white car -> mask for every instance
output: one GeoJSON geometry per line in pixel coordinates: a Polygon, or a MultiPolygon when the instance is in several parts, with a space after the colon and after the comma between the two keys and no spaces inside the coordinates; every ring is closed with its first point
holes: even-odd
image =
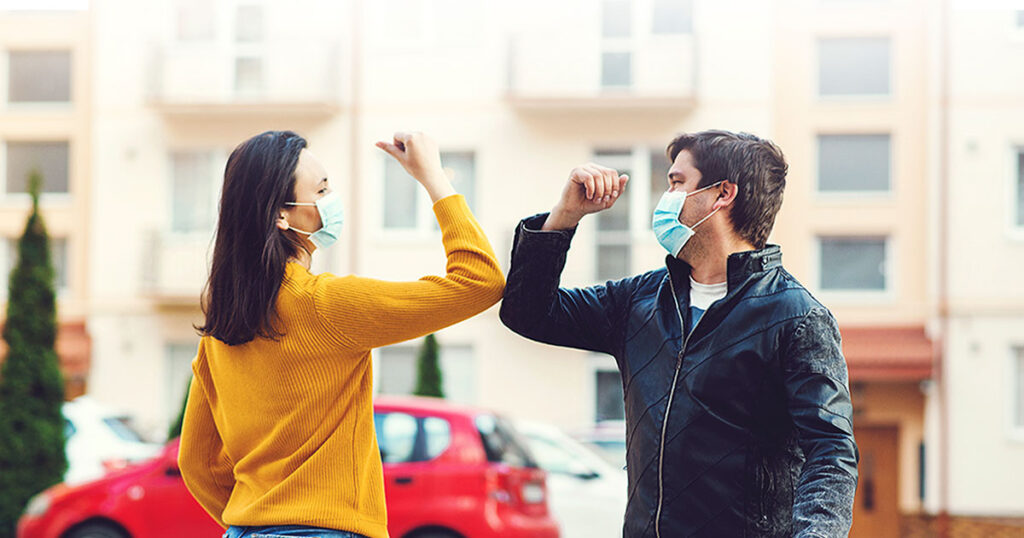
{"type": "Polygon", "coordinates": [[[122,468],[129,464],[149,459],[160,450],[162,445],[144,442],[132,427],[130,416],[118,413],[85,396],[63,404],[62,409],[65,420],[66,445],[65,450],[69,466],[64,477],[66,484],[77,484],[101,477],[108,472],[122,468]]]}
{"type": "Polygon", "coordinates": [[[514,426],[526,441],[539,466],[548,472],[549,508],[561,527],[561,538],[621,538],[628,490],[625,471],[610,464],[603,458],[556,427],[533,422],[517,421],[514,426]]]}

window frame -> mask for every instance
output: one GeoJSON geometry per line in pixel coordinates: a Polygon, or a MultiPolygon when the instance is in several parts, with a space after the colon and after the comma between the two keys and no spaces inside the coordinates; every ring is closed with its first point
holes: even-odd
{"type": "Polygon", "coordinates": [[[894,35],[890,33],[866,33],[857,35],[843,34],[818,34],[813,36],[813,70],[811,95],[819,102],[828,103],[842,102],[847,103],[874,103],[890,101],[895,102],[899,96],[898,79],[896,75],[896,40],[894,35]],[[822,59],[822,41],[838,39],[886,39],[889,45],[888,66],[888,93],[842,94],[825,94],[821,93],[822,73],[821,65],[822,59]]]}
{"type": "MultiPolygon", "coordinates": [[[[374,349],[372,356],[372,366],[374,371],[372,392],[376,396],[409,396],[415,390],[416,378],[415,369],[419,348],[422,344],[422,338],[374,349]],[[411,380],[409,391],[405,393],[395,392],[381,392],[381,383],[384,378],[381,361],[389,350],[411,355],[411,380]]],[[[442,375],[442,389],[445,393],[445,399],[460,404],[475,405],[479,398],[479,360],[477,354],[478,347],[473,341],[457,340],[446,341],[439,348],[439,366],[442,370],[442,374],[454,371],[453,365],[466,367],[461,373],[467,373],[473,387],[464,391],[453,390],[453,385],[459,376],[442,375]]]]}
{"type": "Polygon", "coordinates": [[[898,252],[896,235],[890,231],[866,231],[859,233],[819,231],[813,235],[811,248],[813,264],[811,275],[815,294],[819,296],[826,302],[833,302],[852,305],[866,305],[889,304],[895,302],[898,290],[897,275],[896,268],[899,267],[897,258],[898,252]],[[826,289],[822,287],[822,239],[876,239],[882,238],[885,243],[884,257],[885,283],[885,288],[880,290],[834,289],[826,289]]]}
{"type": "Polygon", "coordinates": [[[1011,143],[1008,167],[1009,180],[1007,190],[1008,194],[1007,201],[1006,234],[1013,241],[1024,242],[1024,222],[1018,222],[1018,213],[1024,215],[1024,203],[1022,199],[1024,195],[1021,191],[1024,187],[1024,150],[1024,140],[1017,143],[1011,143]]]}
{"type": "Polygon", "coordinates": [[[31,205],[31,197],[29,193],[12,193],[7,191],[8,180],[7,172],[8,144],[12,142],[19,143],[41,143],[64,142],[68,144],[67,182],[68,186],[68,192],[40,192],[40,204],[44,206],[53,205],[69,205],[73,200],[75,168],[75,140],[70,137],[65,138],[34,138],[30,139],[16,138],[0,138],[0,185],[2,189],[0,193],[0,202],[5,206],[13,206],[17,207],[31,205]]]}
{"type": "MultiPolygon", "coordinates": [[[[56,299],[61,302],[72,296],[74,270],[71,263],[72,243],[70,235],[61,235],[57,236],[51,235],[49,239],[51,250],[51,264],[55,259],[53,249],[56,240],[64,240],[64,267],[66,274],[66,281],[62,287],[59,283],[56,264],[54,264],[55,277],[54,288],[56,299]]],[[[20,236],[3,236],[3,251],[0,255],[0,267],[11,267],[4,275],[6,279],[0,289],[0,300],[5,301],[9,299],[9,291],[7,285],[17,259],[11,258],[11,253],[16,253],[17,243],[20,238],[20,236]]]]}
{"type": "Polygon", "coordinates": [[[1007,393],[1007,414],[1006,418],[1007,436],[1012,441],[1024,443],[1024,416],[1020,417],[1021,422],[1017,423],[1018,399],[1024,399],[1024,381],[1022,371],[1024,367],[1024,341],[1011,342],[1008,348],[1009,352],[1009,358],[1008,363],[1009,369],[1007,393]]]}
{"type": "MultiPolygon", "coordinates": [[[[379,202],[376,208],[374,219],[374,228],[380,239],[391,245],[417,244],[440,237],[441,233],[433,211],[433,203],[425,189],[413,178],[407,178],[415,187],[415,224],[410,227],[389,227],[385,225],[385,214],[387,206],[386,178],[387,170],[387,161],[393,158],[387,155],[379,155],[376,161],[378,165],[377,172],[370,175],[381,178],[377,185],[376,191],[379,202]]],[[[440,149],[442,165],[446,154],[463,154],[467,153],[472,155],[474,176],[471,180],[473,184],[473,200],[466,200],[474,214],[480,214],[481,189],[482,185],[479,179],[481,175],[482,152],[478,148],[471,146],[453,146],[440,149]]],[[[466,196],[463,191],[457,193],[466,196]]]]}
{"type": "Polygon", "coordinates": [[[218,176],[217,171],[221,169],[217,164],[226,162],[228,155],[227,151],[218,147],[169,147],[165,153],[167,194],[166,198],[167,210],[164,228],[166,236],[175,240],[208,240],[215,231],[217,225],[219,201],[224,176],[218,176]],[[176,179],[175,172],[174,155],[182,153],[199,153],[201,152],[209,154],[211,161],[211,176],[209,201],[212,218],[211,228],[206,230],[197,229],[186,231],[179,231],[174,229],[175,200],[174,191],[176,179]]]}
{"type": "Polygon", "coordinates": [[[604,11],[606,2],[615,0],[602,0],[599,5],[600,21],[596,28],[597,38],[600,44],[598,52],[598,66],[595,85],[599,92],[627,92],[632,91],[636,83],[635,70],[639,35],[645,35],[644,31],[639,33],[638,15],[642,6],[637,3],[628,1],[623,2],[630,5],[629,24],[629,36],[604,36],[604,11]],[[617,54],[625,53],[629,55],[629,82],[622,85],[605,85],[604,80],[604,60],[606,54],[617,54]]]}
{"type": "Polygon", "coordinates": [[[695,0],[688,0],[689,8],[689,28],[682,32],[658,32],[655,27],[656,23],[656,13],[655,11],[658,0],[652,0],[650,4],[650,11],[645,14],[649,17],[650,25],[648,26],[650,35],[653,38],[687,36],[692,36],[696,34],[695,11],[695,0]]]}
{"type": "MultiPolygon", "coordinates": [[[[604,373],[613,372],[621,377],[621,373],[615,360],[612,356],[600,353],[589,353],[587,362],[588,370],[588,383],[591,419],[590,422],[594,424],[605,422],[617,422],[625,419],[600,419],[599,408],[598,379],[599,373],[606,372],[604,373]]],[[[625,417],[624,402],[623,403],[623,417],[625,417]]]]}
{"type": "Polygon", "coordinates": [[[52,110],[71,109],[75,100],[75,82],[74,77],[75,73],[76,51],[72,48],[49,47],[51,48],[26,48],[10,49],[0,52],[0,69],[4,83],[0,85],[0,102],[7,110],[52,110]],[[66,52],[69,58],[68,75],[68,99],[63,101],[20,101],[14,102],[10,100],[9,88],[11,83],[10,60],[11,54],[20,52],[66,52]]]}
{"type": "Polygon", "coordinates": [[[896,159],[897,147],[895,132],[891,130],[861,131],[820,130],[813,135],[812,143],[814,148],[812,160],[814,179],[811,183],[812,197],[820,201],[828,202],[837,201],[853,201],[860,202],[868,200],[891,201],[895,199],[897,187],[895,163],[896,159]],[[877,136],[879,135],[889,135],[888,181],[889,185],[887,190],[845,190],[825,191],[821,189],[821,140],[823,136],[877,136]]]}

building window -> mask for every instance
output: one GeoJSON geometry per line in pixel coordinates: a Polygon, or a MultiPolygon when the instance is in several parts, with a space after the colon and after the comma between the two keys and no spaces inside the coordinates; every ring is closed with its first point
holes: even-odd
{"type": "MultiPolygon", "coordinates": [[[[68,292],[69,284],[68,243],[66,238],[60,237],[53,237],[49,238],[50,246],[51,261],[54,271],[54,283],[55,291],[59,294],[68,292]]],[[[3,265],[7,277],[2,285],[3,294],[7,293],[11,273],[18,262],[18,246],[19,238],[7,238],[3,254],[5,258],[3,265]]]]}
{"type": "Polygon", "coordinates": [[[851,135],[818,135],[818,191],[823,192],[888,192],[891,187],[890,171],[891,167],[891,140],[889,134],[851,135]]]}
{"type": "Polygon", "coordinates": [[[8,101],[12,103],[37,102],[69,102],[71,97],[71,51],[10,51],[8,58],[8,101]]]}
{"type": "Polygon", "coordinates": [[[165,405],[164,417],[169,424],[177,418],[182,409],[187,396],[192,375],[191,364],[197,354],[198,342],[177,342],[165,344],[165,354],[166,366],[164,379],[165,405]]]}
{"type": "Polygon", "coordinates": [[[396,345],[382,348],[376,351],[378,365],[374,369],[378,382],[378,393],[388,395],[407,395],[412,394],[415,388],[416,372],[416,359],[417,349],[413,346],[396,345]]]}
{"type": "Polygon", "coordinates": [[[388,229],[409,229],[416,228],[418,221],[418,192],[420,188],[418,182],[408,175],[400,164],[392,158],[385,158],[384,205],[383,226],[388,229]]]}
{"type": "Polygon", "coordinates": [[[827,96],[888,95],[890,91],[890,39],[885,37],[868,37],[864,38],[821,38],[818,43],[819,59],[819,95],[827,96]]]}
{"type": "Polygon", "coordinates": [[[10,194],[27,193],[29,175],[34,170],[39,171],[43,178],[41,192],[46,193],[69,193],[69,145],[68,141],[44,142],[31,141],[33,142],[6,142],[6,192],[10,194]]]}
{"type": "Polygon", "coordinates": [[[693,21],[692,16],[693,0],[654,0],[653,9],[653,20],[652,33],[657,34],[687,34],[693,32],[693,21]]]}
{"type": "Polygon", "coordinates": [[[214,151],[183,151],[173,153],[171,157],[172,177],[172,200],[171,231],[180,233],[208,232],[213,229],[215,216],[217,175],[214,151]]]}
{"type": "Polygon", "coordinates": [[[1013,417],[1012,422],[1014,430],[1024,434],[1024,346],[1018,346],[1013,349],[1013,370],[1012,374],[1013,384],[1013,417]]]}
{"type": "Polygon", "coordinates": [[[1015,217],[1014,222],[1017,227],[1024,227],[1024,148],[1018,148],[1017,152],[1016,198],[1015,217]]]}
{"type": "Polygon", "coordinates": [[[888,240],[884,237],[819,237],[819,263],[820,289],[831,291],[886,291],[888,287],[888,240]]]}
{"type": "Polygon", "coordinates": [[[596,421],[617,420],[624,420],[625,416],[624,409],[624,395],[620,373],[616,370],[596,370],[595,375],[596,390],[595,413],[596,421]]]}
{"type": "MultiPolygon", "coordinates": [[[[417,378],[417,361],[420,340],[414,345],[397,345],[381,348],[375,351],[377,363],[374,368],[378,386],[377,390],[378,394],[397,395],[409,395],[414,392],[417,378]]],[[[459,403],[470,404],[476,403],[476,375],[474,353],[471,345],[440,345],[439,350],[440,366],[442,373],[442,388],[446,400],[459,403]]]]}
{"type": "Polygon", "coordinates": [[[631,0],[605,0],[602,5],[602,47],[600,63],[601,67],[600,80],[602,88],[623,88],[632,85],[632,55],[632,23],[633,17],[631,0]]]}
{"type": "Polygon", "coordinates": [[[235,89],[236,93],[244,95],[258,94],[264,90],[264,70],[263,59],[259,57],[246,56],[236,57],[235,64],[235,89]]]}
{"type": "MultiPolygon", "coordinates": [[[[630,275],[632,264],[630,213],[630,190],[628,186],[620,195],[615,204],[610,208],[597,213],[597,225],[596,280],[601,281],[623,278],[630,275]]],[[[596,151],[593,159],[595,163],[617,170],[621,174],[626,174],[632,178],[633,152],[629,150],[596,151]]]]}
{"type": "Polygon", "coordinates": [[[264,34],[264,11],[262,5],[247,4],[245,5],[238,5],[236,13],[236,40],[239,42],[258,42],[263,40],[264,34]]]}
{"type": "MultiPolygon", "coordinates": [[[[429,197],[416,180],[411,177],[394,159],[386,158],[384,162],[384,187],[383,228],[392,230],[409,229],[439,229],[432,212],[429,197]]],[[[476,162],[475,153],[471,151],[443,151],[441,155],[442,165],[456,191],[464,196],[471,210],[475,210],[476,186],[476,162]]]]}
{"type": "Polygon", "coordinates": [[[632,84],[632,52],[604,52],[602,58],[601,85],[606,88],[627,87],[632,84]]]}
{"type": "Polygon", "coordinates": [[[632,33],[631,29],[632,15],[632,6],[630,0],[604,0],[602,8],[602,36],[606,38],[617,38],[630,37],[632,33]]]}
{"type": "MultiPolygon", "coordinates": [[[[647,211],[648,214],[652,214],[661,197],[668,190],[668,183],[667,179],[668,173],[672,164],[669,160],[664,149],[656,148],[649,151],[650,171],[650,181],[649,204],[647,211]]],[[[649,222],[646,226],[651,227],[652,223],[649,222]]]]}
{"type": "Polygon", "coordinates": [[[178,0],[176,7],[176,37],[179,42],[187,42],[210,41],[216,37],[216,22],[215,11],[216,3],[208,0],[178,0]]]}

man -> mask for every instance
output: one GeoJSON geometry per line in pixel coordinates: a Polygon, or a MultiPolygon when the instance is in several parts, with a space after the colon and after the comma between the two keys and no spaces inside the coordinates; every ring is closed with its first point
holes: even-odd
{"type": "Polygon", "coordinates": [[[559,288],[559,279],[576,226],[584,216],[612,207],[629,178],[594,163],[574,169],[553,211],[524,219],[517,228],[501,316],[503,323],[518,334],[539,342],[606,353],[615,356],[624,386],[629,494],[624,529],[626,538],[781,536],[830,537],[848,535],[857,476],[857,457],[846,368],[835,318],[782,267],[780,247],[766,243],[782,201],[787,165],[777,145],[749,134],[709,131],[677,136],[666,149],[671,162],[667,190],[653,214],[653,232],[668,251],[665,268],[598,286],[573,289],[559,288]]]}

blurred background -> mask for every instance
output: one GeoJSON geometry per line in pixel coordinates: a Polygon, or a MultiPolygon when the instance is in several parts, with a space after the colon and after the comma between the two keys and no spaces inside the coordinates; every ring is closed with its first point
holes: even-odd
{"type": "MultiPolygon", "coordinates": [[[[444,271],[440,236],[425,192],[372,144],[399,130],[423,130],[438,139],[445,162],[507,267],[513,228],[522,217],[551,209],[572,166],[591,160],[631,175],[629,186],[615,208],[584,220],[569,256],[562,285],[586,285],[657,268],[665,256],[650,230],[650,214],[665,185],[665,146],[675,133],[713,128],[748,131],[779,143],[790,164],[788,189],[770,242],[782,245],[785,266],[835,313],[841,325],[862,460],[854,536],[931,536],[937,515],[951,515],[943,531],[959,536],[1020,536],[1024,518],[1024,35],[1024,2],[973,0],[306,0],[102,0],[62,2],[1,0],[0,13],[0,270],[9,271],[30,204],[25,179],[33,167],[44,172],[42,209],[49,226],[57,275],[60,361],[69,401],[81,395],[130,419],[143,440],[161,443],[180,410],[198,340],[192,325],[202,320],[198,297],[205,280],[225,158],[238,142],[267,129],[291,129],[305,136],[346,202],[345,237],[336,247],[316,255],[314,270],[406,280],[444,271]]],[[[437,335],[445,395],[450,401],[488,408],[517,419],[541,421],[606,446],[611,461],[621,457],[622,388],[613,358],[526,342],[500,325],[496,308],[437,335]]],[[[376,385],[379,394],[408,394],[414,390],[418,341],[374,351],[376,385]]]]}

